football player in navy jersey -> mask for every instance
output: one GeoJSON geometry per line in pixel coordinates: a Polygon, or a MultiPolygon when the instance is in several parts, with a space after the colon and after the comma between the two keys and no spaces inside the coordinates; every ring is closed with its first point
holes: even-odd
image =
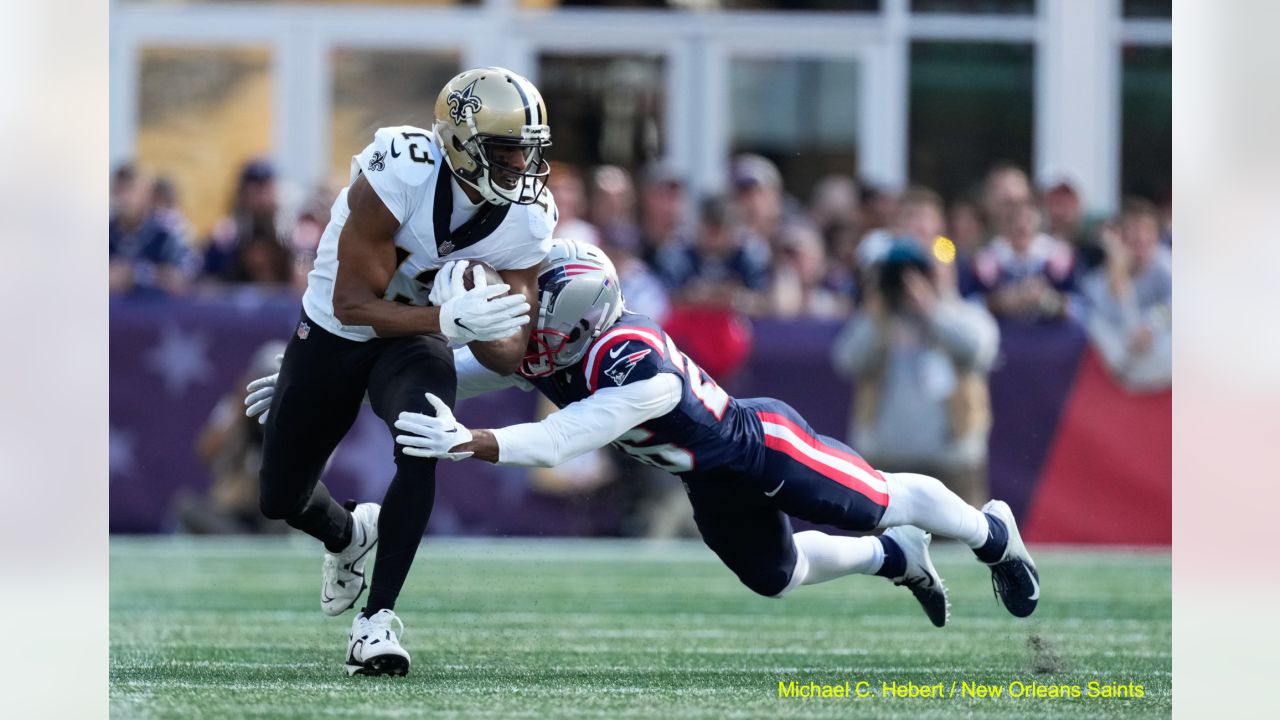
{"type": "Polygon", "coordinates": [[[516,370],[525,350],[539,267],[550,246],[557,211],[546,187],[549,167],[542,155],[551,139],[543,97],[527,79],[500,67],[467,70],[454,78],[439,92],[432,129],[403,126],[378,129],[372,142],[351,161],[350,182],[334,202],[302,303],[302,314],[272,390],[265,424],[260,506],[265,516],[280,519],[325,543],[320,609],[333,616],[353,607],[366,586],[364,568],[369,551],[379,545],[368,596],[349,633],[346,667],[349,673],[404,675],[411,661],[391,626],[400,624],[393,609],[429,519],[434,499],[436,459],[396,453],[396,472],[382,502],[345,508],[332,498],[319,478],[332,452],[351,426],[366,395],[390,432],[401,412],[433,413],[427,393],[443,406],[453,404],[456,383],[451,345],[470,345],[475,359],[499,374],[516,370]],[[503,282],[488,286],[481,272],[473,289],[463,290],[462,267],[434,282],[445,261],[459,259],[481,259],[500,272],[503,282]]]}
{"type": "Polygon", "coordinates": [[[538,278],[540,301],[538,319],[518,374],[504,377],[486,371],[464,348],[455,353],[460,397],[514,385],[540,391],[561,408],[541,421],[496,429],[469,429],[457,422],[441,399],[428,396],[435,415],[404,411],[395,424],[405,454],[453,460],[473,458],[501,464],[550,467],[611,442],[640,461],[674,472],[684,481],[703,540],[750,589],[765,596],[781,597],[800,585],[813,584],[850,574],[878,574],[910,589],[934,625],[943,627],[949,614],[946,591],[928,555],[929,532],[965,542],[991,570],[996,595],[1013,616],[1024,617],[1033,613],[1039,599],[1039,576],[1006,503],[992,500],[980,512],[930,476],[878,472],[841,441],[816,433],[790,405],[772,398],[734,399],[693,363],[651,319],[625,311],[614,267],[599,248],[557,239],[538,278]],[[880,536],[849,537],[791,530],[791,516],[849,531],[885,530],[880,536]]]}

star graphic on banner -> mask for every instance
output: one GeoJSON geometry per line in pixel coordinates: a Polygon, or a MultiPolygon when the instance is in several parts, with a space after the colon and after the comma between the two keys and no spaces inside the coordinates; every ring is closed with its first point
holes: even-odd
{"type": "Polygon", "coordinates": [[[192,384],[206,381],[214,369],[208,359],[208,342],[204,337],[194,332],[188,333],[174,326],[168,326],[162,331],[159,344],[153,347],[147,355],[146,364],[154,372],[163,378],[166,390],[172,396],[182,396],[192,384]]]}
{"type": "Polygon", "coordinates": [[[109,426],[109,476],[131,476],[136,468],[134,453],[134,441],[132,435],[126,431],[109,426]]]}
{"type": "Polygon", "coordinates": [[[395,472],[395,467],[392,454],[393,441],[387,432],[385,424],[371,412],[361,412],[349,433],[340,445],[333,459],[333,469],[348,473],[357,480],[361,498],[382,498],[395,472]]]}

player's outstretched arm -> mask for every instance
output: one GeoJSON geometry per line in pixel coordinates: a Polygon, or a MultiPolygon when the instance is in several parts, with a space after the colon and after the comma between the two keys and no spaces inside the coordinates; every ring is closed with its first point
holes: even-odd
{"type": "Polygon", "coordinates": [[[533,467],[551,467],[608,444],[640,424],[670,412],[680,401],[682,382],[673,374],[664,373],[621,387],[603,389],[584,399],[570,404],[539,422],[526,423],[493,430],[471,430],[461,425],[443,403],[433,402],[437,415],[403,412],[395,424],[403,433],[395,438],[405,454],[458,460],[469,456],[500,464],[533,467]]]}

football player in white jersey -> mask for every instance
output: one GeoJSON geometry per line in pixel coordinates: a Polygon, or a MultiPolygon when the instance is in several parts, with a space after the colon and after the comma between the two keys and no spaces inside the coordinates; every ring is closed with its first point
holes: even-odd
{"type": "Polygon", "coordinates": [[[381,128],[367,147],[352,159],[349,185],[336,198],[303,299],[302,317],[285,353],[265,427],[260,506],[267,518],[280,518],[326,545],[320,608],[335,616],[354,606],[366,585],[364,567],[368,551],[379,545],[366,603],[353,622],[347,653],[347,673],[406,675],[411,660],[392,629],[395,603],[429,519],[434,499],[436,460],[395,452],[396,472],[382,502],[345,507],[334,500],[319,479],[329,457],[352,424],[365,396],[394,435],[393,423],[403,411],[432,413],[425,392],[454,403],[456,382],[451,345],[468,344],[479,361],[497,374],[513,373],[525,352],[530,311],[536,304],[536,275],[550,244],[557,213],[546,183],[550,169],[542,154],[551,143],[546,108],[539,91],[524,77],[500,67],[467,70],[451,80],[438,95],[431,131],[409,126],[381,128]],[[446,260],[481,259],[499,271],[504,282],[488,286],[477,267],[475,287],[461,293],[462,273],[441,279],[454,289],[448,301],[434,307],[431,292],[437,271],[446,260]]]}

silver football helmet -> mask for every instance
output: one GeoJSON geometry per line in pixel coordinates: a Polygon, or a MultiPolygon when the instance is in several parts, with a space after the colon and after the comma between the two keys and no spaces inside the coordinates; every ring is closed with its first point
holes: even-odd
{"type": "Polygon", "coordinates": [[[581,359],[592,342],[617,321],[623,310],[623,298],[615,267],[603,251],[591,245],[571,240],[555,239],[538,276],[540,302],[537,321],[531,332],[528,351],[520,366],[519,373],[526,377],[543,377],[569,366],[581,359]]]}

